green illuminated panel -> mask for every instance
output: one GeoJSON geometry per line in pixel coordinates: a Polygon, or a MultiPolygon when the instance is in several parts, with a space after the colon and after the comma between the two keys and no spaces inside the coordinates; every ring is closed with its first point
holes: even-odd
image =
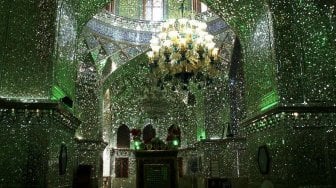
{"type": "Polygon", "coordinates": [[[259,109],[260,107],[261,111],[264,111],[270,109],[278,104],[279,98],[279,97],[275,91],[271,92],[269,92],[271,93],[267,95],[261,100],[261,104],[259,105],[259,109]]]}
{"type": "Polygon", "coordinates": [[[64,97],[65,97],[65,93],[57,86],[53,86],[52,89],[52,100],[58,100],[64,97]]]}
{"type": "Polygon", "coordinates": [[[206,133],[204,129],[198,129],[197,132],[197,141],[202,141],[200,140],[206,139],[206,133]]]}

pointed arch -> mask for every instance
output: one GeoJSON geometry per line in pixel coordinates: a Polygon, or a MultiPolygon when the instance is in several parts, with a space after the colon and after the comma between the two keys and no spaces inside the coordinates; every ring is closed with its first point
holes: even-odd
{"type": "Polygon", "coordinates": [[[124,125],[122,125],[118,128],[117,135],[117,148],[130,148],[130,130],[127,126],[123,124],[124,125]]]}
{"type": "Polygon", "coordinates": [[[168,131],[167,135],[167,139],[165,140],[170,141],[174,140],[172,139],[177,139],[179,144],[181,143],[181,131],[179,127],[180,126],[178,126],[174,124],[170,126],[167,131],[168,131]]]}
{"type": "Polygon", "coordinates": [[[150,142],[154,137],[155,139],[156,133],[156,131],[151,124],[149,124],[145,126],[143,130],[143,140],[145,144],[150,142]]]}

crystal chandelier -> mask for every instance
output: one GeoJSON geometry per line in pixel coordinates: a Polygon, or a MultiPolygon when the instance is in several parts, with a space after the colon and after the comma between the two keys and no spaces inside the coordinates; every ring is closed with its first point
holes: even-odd
{"type": "Polygon", "coordinates": [[[206,23],[195,20],[191,20],[183,18],[178,20],[172,19],[165,22],[161,25],[161,32],[159,33],[150,40],[151,51],[147,53],[151,70],[162,75],[179,78],[185,83],[188,83],[190,78],[195,75],[214,75],[217,71],[218,57],[219,49],[215,47],[213,40],[214,36],[205,31],[207,27],[206,23]]]}

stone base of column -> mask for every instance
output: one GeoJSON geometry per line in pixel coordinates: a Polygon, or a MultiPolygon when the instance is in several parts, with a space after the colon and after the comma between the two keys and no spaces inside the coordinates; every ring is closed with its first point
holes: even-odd
{"type": "Polygon", "coordinates": [[[104,142],[99,140],[87,140],[83,139],[81,140],[77,139],[77,151],[78,155],[77,162],[77,168],[74,177],[74,187],[90,187],[94,188],[103,186],[103,152],[107,145],[108,144],[104,142]]]}

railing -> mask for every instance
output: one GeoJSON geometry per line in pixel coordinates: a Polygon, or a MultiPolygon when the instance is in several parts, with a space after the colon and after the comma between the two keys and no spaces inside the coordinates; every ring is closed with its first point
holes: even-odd
{"type": "Polygon", "coordinates": [[[143,31],[156,32],[162,22],[156,21],[141,20],[133,19],[116,15],[111,13],[107,11],[103,11],[94,16],[94,19],[101,21],[108,24],[122,28],[139,31],[143,31]]]}
{"type": "MultiPolygon", "coordinates": [[[[89,21],[87,25],[90,30],[95,33],[102,36],[110,38],[116,41],[128,42],[138,44],[148,44],[153,34],[160,31],[159,27],[162,22],[157,22],[145,20],[139,20],[118,16],[111,13],[107,11],[102,11],[96,15],[89,21]]],[[[195,15],[195,19],[203,21],[208,23],[208,31],[213,34],[217,34],[221,32],[227,28],[226,23],[215,14],[208,11],[195,15]]]]}
{"type": "MultiPolygon", "coordinates": [[[[127,29],[137,30],[146,31],[156,32],[158,28],[163,21],[151,21],[147,20],[133,19],[116,15],[111,13],[107,11],[103,11],[94,16],[94,19],[99,20],[105,23],[108,23],[112,25],[121,27],[127,29]]],[[[215,20],[219,18],[217,15],[210,11],[206,11],[195,15],[195,19],[207,22],[215,20]]]]}
{"type": "Polygon", "coordinates": [[[200,13],[196,15],[195,14],[195,18],[196,20],[200,20],[206,22],[207,22],[215,20],[219,18],[216,14],[211,11],[206,11],[201,13],[200,13]]]}

